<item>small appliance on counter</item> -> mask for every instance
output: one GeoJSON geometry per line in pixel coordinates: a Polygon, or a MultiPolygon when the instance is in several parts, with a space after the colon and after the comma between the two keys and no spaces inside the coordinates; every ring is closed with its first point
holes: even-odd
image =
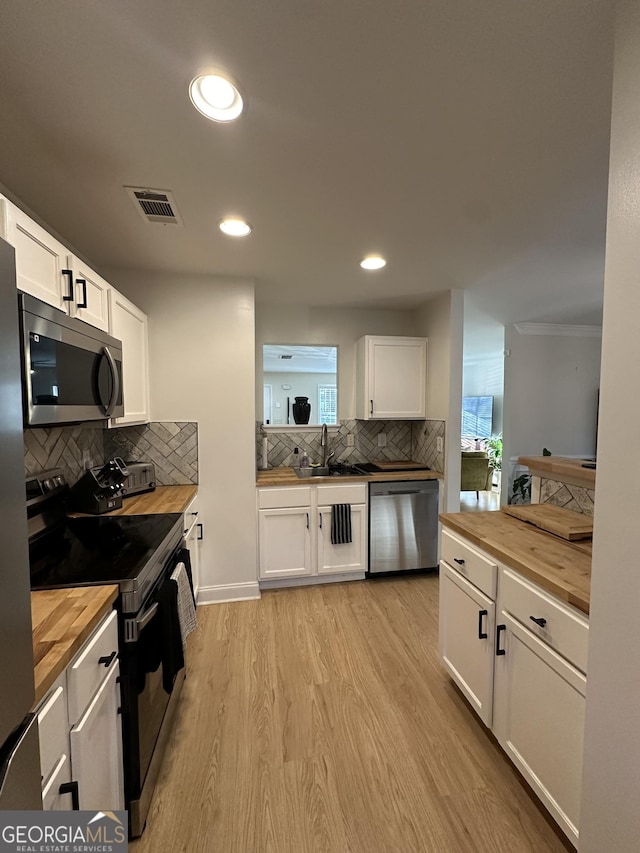
{"type": "Polygon", "coordinates": [[[70,490],[69,499],[70,508],[74,511],[93,514],[102,514],[121,507],[123,503],[121,493],[123,486],[129,475],[128,469],[118,456],[99,467],[89,469],[70,490]]]}
{"type": "Polygon", "coordinates": [[[126,468],[129,474],[125,484],[122,488],[121,493],[124,498],[137,494],[152,491],[156,489],[156,482],[155,467],[153,463],[137,462],[126,462],[126,468]]]}

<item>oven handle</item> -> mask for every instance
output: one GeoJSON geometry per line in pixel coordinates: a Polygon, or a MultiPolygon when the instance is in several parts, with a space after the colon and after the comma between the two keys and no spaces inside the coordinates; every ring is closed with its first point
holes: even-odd
{"type": "Polygon", "coordinates": [[[155,601],[142,617],[125,621],[128,623],[125,626],[125,643],[131,643],[137,641],[140,633],[149,623],[155,615],[160,605],[155,601]]]}
{"type": "Polygon", "coordinates": [[[103,353],[108,363],[112,375],[113,387],[111,398],[105,409],[105,416],[110,417],[116,406],[120,389],[120,379],[115,361],[111,352],[107,346],[103,346],[103,353]]]}

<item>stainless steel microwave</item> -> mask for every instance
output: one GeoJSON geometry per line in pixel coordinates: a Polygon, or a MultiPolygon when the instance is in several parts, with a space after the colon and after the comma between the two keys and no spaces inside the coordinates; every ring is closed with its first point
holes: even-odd
{"type": "Polygon", "coordinates": [[[25,426],[64,424],[122,416],[124,412],[122,384],[122,343],[104,332],[66,314],[27,294],[18,293],[22,352],[25,426]]]}

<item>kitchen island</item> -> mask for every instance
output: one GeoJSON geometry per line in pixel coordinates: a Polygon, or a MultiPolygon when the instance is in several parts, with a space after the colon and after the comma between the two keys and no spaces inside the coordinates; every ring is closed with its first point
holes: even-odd
{"type": "Polygon", "coordinates": [[[449,528],[499,560],[504,562],[559,598],[585,613],[589,614],[592,545],[590,540],[568,542],[500,511],[489,512],[440,514],[440,520],[445,528],[449,528]]]}
{"type": "Polygon", "coordinates": [[[439,646],[443,665],[486,727],[491,730],[506,753],[575,847],[579,838],[583,743],[588,654],[591,554],[591,541],[569,542],[500,511],[440,515],[442,528],[440,573],[439,646]]]}

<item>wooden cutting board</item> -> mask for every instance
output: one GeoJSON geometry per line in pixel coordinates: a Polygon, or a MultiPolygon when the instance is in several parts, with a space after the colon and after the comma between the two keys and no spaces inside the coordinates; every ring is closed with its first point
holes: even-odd
{"type": "Polygon", "coordinates": [[[591,538],[593,533],[593,521],[592,517],[585,515],[547,503],[542,504],[518,505],[503,507],[504,512],[521,520],[529,523],[569,541],[582,539],[591,538]]]}
{"type": "Polygon", "coordinates": [[[400,461],[377,460],[373,463],[382,471],[424,470],[426,467],[424,464],[406,460],[400,461]]]}

